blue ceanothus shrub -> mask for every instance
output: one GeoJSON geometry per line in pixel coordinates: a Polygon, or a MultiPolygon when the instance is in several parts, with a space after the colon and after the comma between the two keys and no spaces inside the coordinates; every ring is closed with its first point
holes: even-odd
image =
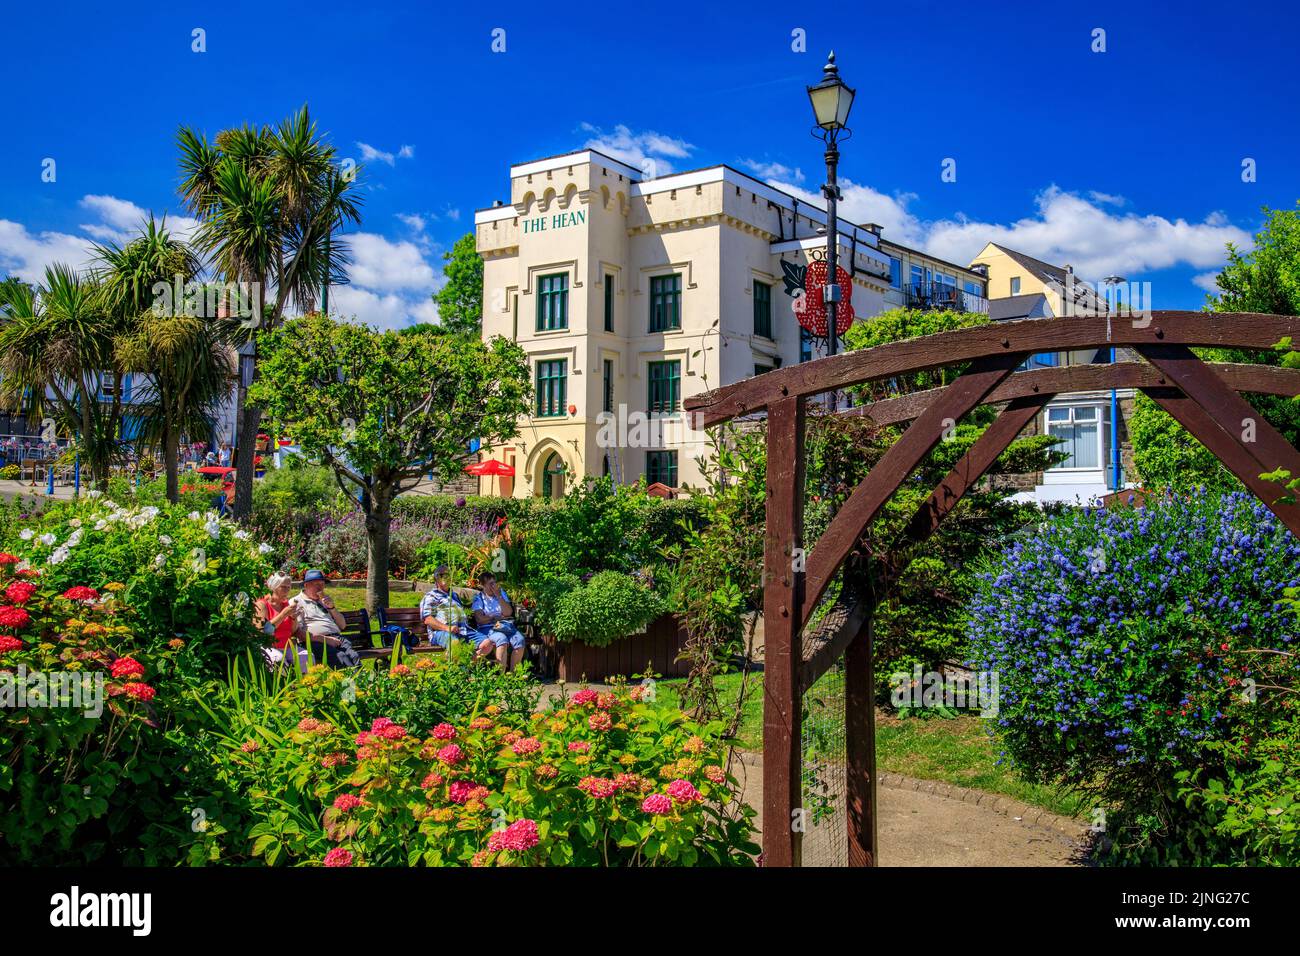
{"type": "Polygon", "coordinates": [[[1200,494],[1151,501],[1146,508],[1070,509],[1020,533],[980,577],[971,613],[971,668],[997,674],[999,693],[996,729],[1006,758],[1028,779],[1066,784],[1095,794],[1103,807],[1119,810],[1129,837],[1140,842],[1168,838],[1178,827],[1177,771],[1202,764],[1213,770],[1208,744],[1231,738],[1246,721],[1262,650],[1294,649],[1299,631],[1294,612],[1279,603],[1285,588],[1300,585],[1300,545],[1258,500],[1246,494],[1200,494]]]}

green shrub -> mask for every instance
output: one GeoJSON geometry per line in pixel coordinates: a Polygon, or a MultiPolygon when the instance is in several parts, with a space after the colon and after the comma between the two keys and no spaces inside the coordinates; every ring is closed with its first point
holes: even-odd
{"type": "Polygon", "coordinates": [[[19,464],[10,463],[0,467],[0,480],[19,480],[21,472],[19,464]]]}
{"type": "Polygon", "coordinates": [[[576,484],[560,502],[536,524],[528,545],[527,567],[529,580],[538,584],[563,575],[613,570],[629,573],[643,568],[652,558],[653,543],[648,531],[646,517],[650,509],[649,499],[640,486],[614,486],[610,478],[604,477],[576,484]]]}
{"type": "Polygon", "coordinates": [[[1285,588],[1300,583],[1300,546],[1258,500],[1241,493],[1149,501],[1145,509],[1075,510],[1059,514],[1017,538],[978,581],[971,614],[972,668],[998,676],[998,735],[1012,764],[1033,782],[1062,784],[1092,793],[1107,812],[1108,860],[1149,864],[1198,864],[1266,862],[1246,839],[1234,839],[1210,793],[1238,786],[1267,790],[1272,761],[1265,744],[1293,725],[1291,693],[1268,690],[1294,684],[1297,618],[1277,601],[1285,588]]]}
{"type": "Polygon", "coordinates": [[[261,637],[251,624],[251,601],[265,592],[265,581],[271,569],[261,546],[235,524],[217,518],[215,512],[185,511],[182,506],[123,506],[107,498],[92,495],[70,502],[49,502],[41,512],[9,528],[0,546],[30,562],[53,587],[124,585],[116,599],[134,613],[133,624],[149,650],[176,637],[188,642],[180,661],[194,679],[224,673],[226,658],[261,643],[261,637]]]}
{"type": "Polygon", "coordinates": [[[630,575],[615,571],[605,571],[594,574],[586,583],[573,576],[552,579],[539,603],[544,619],[544,630],[559,640],[568,641],[579,640],[591,646],[605,646],[625,636],[643,631],[650,622],[667,611],[666,602],[650,587],[630,575]]]}

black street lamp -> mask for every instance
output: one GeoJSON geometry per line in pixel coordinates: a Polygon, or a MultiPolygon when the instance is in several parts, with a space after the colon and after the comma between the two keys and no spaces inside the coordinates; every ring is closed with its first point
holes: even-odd
{"type": "Polygon", "coordinates": [[[827,181],[822,190],[827,200],[827,284],[825,290],[828,326],[828,354],[837,354],[837,307],[842,298],[842,292],[837,282],[837,243],[838,237],[837,200],[842,197],[837,183],[838,143],[841,136],[846,139],[852,135],[846,124],[855,94],[840,78],[835,63],[835,55],[832,51],[824,68],[824,76],[819,84],[806,88],[817,122],[812,134],[826,142],[825,160],[827,169],[827,181]]]}

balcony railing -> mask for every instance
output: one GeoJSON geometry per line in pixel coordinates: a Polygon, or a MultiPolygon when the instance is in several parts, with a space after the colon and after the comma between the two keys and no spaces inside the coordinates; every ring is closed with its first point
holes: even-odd
{"type": "Polygon", "coordinates": [[[963,290],[955,286],[937,282],[905,284],[901,291],[904,304],[907,308],[927,310],[948,310],[962,312],[988,312],[988,301],[986,297],[963,290]]]}

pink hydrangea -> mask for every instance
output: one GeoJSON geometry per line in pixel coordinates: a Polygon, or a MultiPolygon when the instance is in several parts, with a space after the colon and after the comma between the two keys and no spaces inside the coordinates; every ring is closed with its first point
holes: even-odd
{"type": "Polygon", "coordinates": [[[394,740],[403,738],[406,734],[406,730],[403,726],[393,723],[389,723],[377,731],[378,736],[387,739],[394,740]]]}
{"type": "Polygon", "coordinates": [[[455,727],[449,723],[443,722],[434,727],[430,735],[436,739],[445,740],[454,739],[457,735],[455,727]]]}
{"type": "Polygon", "coordinates": [[[726,779],[726,773],[723,767],[716,765],[710,765],[703,770],[706,778],[715,784],[722,784],[726,779]]]}
{"type": "Polygon", "coordinates": [[[341,847],[336,847],[328,852],[324,858],[323,863],[324,867],[350,867],[353,863],[353,854],[349,851],[341,847]]]}
{"type": "Polygon", "coordinates": [[[442,775],[436,772],[429,772],[421,782],[421,788],[425,790],[432,789],[440,785],[444,779],[442,775]]]}
{"type": "Polygon", "coordinates": [[[471,781],[458,780],[451,783],[448,788],[448,798],[452,803],[464,804],[472,800],[480,800],[487,796],[489,792],[487,788],[471,781]]]}
{"type": "Polygon", "coordinates": [[[614,707],[616,703],[616,697],[611,693],[602,693],[597,696],[596,703],[597,707],[602,710],[608,710],[614,707]]]}
{"type": "Polygon", "coordinates": [[[668,787],[668,793],[676,802],[693,802],[701,800],[702,796],[699,792],[690,782],[683,779],[676,779],[668,787]]]}
{"type": "Polygon", "coordinates": [[[333,803],[334,808],[342,812],[346,812],[356,808],[362,804],[362,800],[354,794],[344,793],[337,796],[333,803]]]}
{"type": "Polygon", "coordinates": [[[513,744],[512,751],[519,756],[524,756],[538,752],[542,749],[542,745],[541,741],[533,737],[528,737],[519,740],[513,744]]]}
{"type": "Polygon", "coordinates": [[[641,808],[645,813],[653,815],[666,815],[672,812],[673,806],[673,802],[671,798],[664,794],[655,793],[648,796],[642,801],[641,808]]]}
{"type": "Polygon", "coordinates": [[[572,703],[579,706],[584,706],[590,703],[597,701],[598,696],[597,692],[588,688],[584,688],[573,695],[572,703]]]}
{"type": "Polygon", "coordinates": [[[453,766],[464,759],[464,753],[461,747],[455,744],[450,744],[439,749],[436,755],[437,760],[449,766],[453,766]]]}
{"type": "Polygon", "coordinates": [[[613,780],[591,776],[583,778],[578,784],[578,788],[592,797],[598,799],[607,798],[615,795],[619,788],[613,780]]]}
{"type": "Polygon", "coordinates": [[[488,851],[496,851],[507,850],[517,852],[521,852],[536,846],[539,841],[538,827],[535,821],[528,819],[519,819],[502,830],[493,832],[489,838],[488,851]]]}
{"type": "Polygon", "coordinates": [[[608,712],[602,711],[598,711],[589,717],[588,722],[590,729],[597,731],[608,731],[612,726],[612,720],[608,712]]]}
{"type": "Polygon", "coordinates": [[[114,661],[110,670],[111,676],[118,679],[125,679],[141,677],[145,674],[144,668],[140,663],[129,657],[121,657],[114,661]]]}
{"type": "Polygon", "coordinates": [[[576,741],[568,744],[567,749],[571,752],[580,752],[584,753],[590,750],[590,744],[584,741],[576,741]]]}
{"type": "Polygon", "coordinates": [[[312,717],[305,717],[297,725],[298,730],[306,732],[311,732],[317,730],[320,726],[320,721],[312,717]]]}

